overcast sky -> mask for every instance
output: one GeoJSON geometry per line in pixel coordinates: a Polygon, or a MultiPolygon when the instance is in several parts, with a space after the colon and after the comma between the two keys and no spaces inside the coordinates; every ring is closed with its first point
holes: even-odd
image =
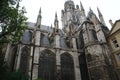
{"type": "MultiPolygon", "coordinates": [[[[64,4],[66,0],[22,0],[21,6],[24,6],[25,7],[27,12],[26,16],[28,17],[28,21],[32,22],[36,22],[36,21],[40,7],[41,7],[42,13],[42,24],[45,25],[50,26],[51,24],[53,25],[55,14],[56,11],[58,15],[59,22],[60,28],[61,26],[61,10],[64,9],[64,4]]],[[[86,14],[88,13],[89,9],[90,6],[91,8],[96,15],[98,16],[97,8],[98,6],[100,10],[103,15],[104,18],[106,23],[110,30],[111,27],[109,23],[109,19],[112,19],[113,23],[116,22],[114,21],[120,19],[120,0],[73,0],[76,6],[77,4],[80,5],[80,1],[81,1],[85,10],[86,14]]]]}

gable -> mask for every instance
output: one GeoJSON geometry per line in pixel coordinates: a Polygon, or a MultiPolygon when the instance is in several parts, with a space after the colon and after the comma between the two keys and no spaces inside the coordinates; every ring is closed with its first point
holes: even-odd
{"type": "Polygon", "coordinates": [[[111,30],[110,34],[112,34],[118,30],[119,28],[120,30],[120,21],[118,21],[118,23],[117,21],[111,30]]]}

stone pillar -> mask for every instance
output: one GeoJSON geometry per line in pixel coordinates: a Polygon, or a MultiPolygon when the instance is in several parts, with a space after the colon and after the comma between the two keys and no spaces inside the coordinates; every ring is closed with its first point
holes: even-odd
{"type": "Polygon", "coordinates": [[[102,29],[100,24],[97,24],[95,28],[97,33],[97,37],[99,41],[106,42],[106,39],[102,29]]]}
{"type": "Polygon", "coordinates": [[[34,80],[38,78],[38,69],[39,65],[35,65],[34,63],[33,67],[33,71],[32,80],[34,80]]]}
{"type": "Polygon", "coordinates": [[[55,36],[55,46],[56,48],[60,48],[60,37],[57,33],[55,36]]]}
{"type": "Polygon", "coordinates": [[[57,80],[61,80],[61,71],[60,73],[61,69],[60,58],[60,54],[58,49],[56,52],[56,70],[57,68],[56,72],[57,70],[56,75],[57,80]]]}
{"type": "Polygon", "coordinates": [[[9,62],[8,61],[8,59],[10,50],[11,44],[9,43],[7,47],[7,49],[5,55],[5,61],[9,62]]]}
{"type": "Polygon", "coordinates": [[[19,48],[20,46],[19,51],[17,55],[19,55],[17,57],[17,61],[16,70],[20,69],[19,68],[21,56],[22,51],[21,50],[22,48],[20,43],[19,48]]]}
{"type": "Polygon", "coordinates": [[[73,55],[74,65],[75,76],[75,80],[81,80],[81,75],[80,70],[78,57],[76,52],[72,53],[75,55],[73,55]]]}
{"type": "Polygon", "coordinates": [[[85,24],[83,24],[83,29],[82,27],[83,31],[83,35],[82,33],[83,37],[84,43],[87,44],[89,40],[88,32],[87,27],[87,25],[85,24]]]}
{"type": "Polygon", "coordinates": [[[33,71],[32,80],[34,80],[38,78],[38,73],[39,61],[39,56],[40,52],[39,51],[39,47],[35,47],[34,57],[33,66],[33,71]]]}
{"type": "Polygon", "coordinates": [[[29,71],[28,72],[29,76],[33,76],[31,74],[32,66],[32,62],[33,52],[33,48],[32,46],[30,51],[32,52],[30,52],[29,63],[29,71]]]}
{"type": "Polygon", "coordinates": [[[35,38],[35,45],[40,46],[40,44],[41,32],[40,31],[36,31],[35,38]]]}
{"type": "Polygon", "coordinates": [[[76,39],[77,38],[72,38],[73,48],[73,49],[77,50],[76,39]]]}

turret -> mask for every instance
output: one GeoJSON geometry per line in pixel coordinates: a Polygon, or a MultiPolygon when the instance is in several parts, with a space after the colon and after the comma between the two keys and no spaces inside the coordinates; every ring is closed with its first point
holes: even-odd
{"type": "Polygon", "coordinates": [[[111,19],[110,18],[109,22],[112,28],[113,24],[113,23],[111,19]]]}
{"type": "Polygon", "coordinates": [[[100,21],[103,25],[106,25],[102,14],[99,9],[98,7],[97,9],[100,21]]]}
{"type": "Polygon", "coordinates": [[[37,23],[36,24],[37,28],[40,28],[41,24],[41,17],[42,19],[41,13],[41,9],[40,7],[39,13],[37,19],[37,23]]]}
{"type": "Polygon", "coordinates": [[[65,12],[66,11],[70,11],[75,9],[75,6],[73,1],[69,0],[67,0],[64,5],[65,12]]]}

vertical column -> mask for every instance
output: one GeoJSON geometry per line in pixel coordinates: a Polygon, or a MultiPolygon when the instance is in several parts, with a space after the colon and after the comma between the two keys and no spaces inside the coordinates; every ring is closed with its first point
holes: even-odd
{"type": "Polygon", "coordinates": [[[85,44],[87,44],[89,40],[88,31],[87,30],[87,26],[85,22],[83,25],[83,29],[82,27],[83,31],[83,39],[85,44]]]}
{"type": "Polygon", "coordinates": [[[97,33],[97,37],[99,41],[106,42],[106,39],[102,29],[100,24],[96,24],[96,27],[95,28],[97,33]]]}
{"type": "Polygon", "coordinates": [[[20,69],[19,68],[21,56],[21,52],[23,52],[21,50],[22,48],[20,43],[19,47],[20,47],[18,52],[17,61],[16,70],[20,69]]]}
{"type": "Polygon", "coordinates": [[[32,63],[33,51],[33,47],[31,47],[31,49],[29,61],[29,73],[28,71],[29,76],[33,76],[31,74],[32,67],[32,63]]]}
{"type": "Polygon", "coordinates": [[[56,72],[57,70],[56,74],[57,80],[61,80],[61,74],[60,73],[61,69],[60,58],[60,54],[58,49],[56,52],[56,65],[57,69],[56,72]]]}
{"type": "Polygon", "coordinates": [[[35,47],[34,57],[33,66],[33,71],[32,80],[34,80],[38,78],[38,73],[39,61],[39,53],[40,55],[39,51],[39,47],[35,47]]]}
{"type": "Polygon", "coordinates": [[[81,80],[81,75],[80,70],[78,57],[76,52],[72,53],[75,54],[73,56],[74,64],[75,76],[75,80],[81,80]]]}
{"type": "Polygon", "coordinates": [[[40,46],[40,44],[41,32],[40,31],[36,31],[35,40],[35,45],[40,46]]]}
{"type": "Polygon", "coordinates": [[[8,61],[8,58],[10,50],[11,44],[9,43],[7,47],[7,49],[5,55],[5,61],[8,61]]]}
{"type": "Polygon", "coordinates": [[[76,39],[74,38],[72,38],[73,48],[73,49],[77,50],[76,39]]]}
{"type": "Polygon", "coordinates": [[[57,33],[55,36],[55,46],[56,48],[60,48],[60,37],[57,33]]]}

